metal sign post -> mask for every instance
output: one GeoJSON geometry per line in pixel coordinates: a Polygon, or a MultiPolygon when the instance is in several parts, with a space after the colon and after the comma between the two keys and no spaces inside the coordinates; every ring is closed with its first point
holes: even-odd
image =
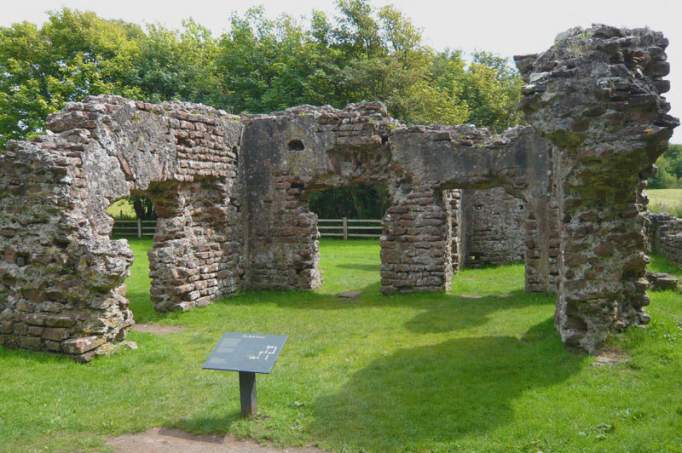
{"type": "Polygon", "coordinates": [[[240,399],[241,405],[241,413],[242,417],[251,417],[255,415],[257,410],[256,397],[256,375],[252,372],[239,372],[240,399]]]}
{"type": "Polygon", "coordinates": [[[226,333],[219,341],[204,364],[203,369],[226,371],[239,371],[239,376],[241,411],[242,417],[253,417],[256,413],[256,373],[263,374],[270,374],[275,363],[287,339],[287,336],[266,335],[247,333],[226,333]]]}

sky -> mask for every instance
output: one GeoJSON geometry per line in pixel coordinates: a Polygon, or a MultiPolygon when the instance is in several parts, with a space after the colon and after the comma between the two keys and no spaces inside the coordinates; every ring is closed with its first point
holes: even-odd
{"type": "MultiPolygon", "coordinates": [[[[665,95],[672,106],[672,115],[682,118],[682,0],[495,0],[418,0],[373,0],[373,4],[378,7],[392,3],[420,28],[427,44],[437,49],[450,48],[471,52],[475,50],[487,50],[509,58],[514,55],[540,52],[550,47],[557,34],[571,27],[602,23],[633,28],[646,26],[664,33],[671,42],[667,51],[671,69],[670,80],[673,89],[665,95]]],[[[296,1],[292,0],[230,0],[218,1],[204,0],[178,1],[166,0],[162,2],[139,0],[24,0],[9,2],[3,9],[0,21],[2,26],[21,21],[28,21],[40,24],[45,21],[47,11],[66,7],[93,11],[105,18],[120,19],[141,24],[156,23],[175,28],[179,27],[184,19],[190,17],[219,34],[227,29],[230,12],[243,12],[249,7],[262,5],[270,17],[285,13],[296,17],[309,16],[312,9],[320,9],[334,16],[335,0],[296,1]]],[[[678,127],[672,141],[682,144],[682,127],[678,127]]]]}

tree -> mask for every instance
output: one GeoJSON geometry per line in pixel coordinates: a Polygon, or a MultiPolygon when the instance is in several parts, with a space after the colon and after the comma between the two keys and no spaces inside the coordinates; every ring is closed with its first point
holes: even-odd
{"type": "Polygon", "coordinates": [[[470,109],[469,121],[474,124],[490,128],[498,132],[520,123],[522,115],[517,107],[520,101],[522,82],[516,71],[512,70],[506,60],[486,52],[475,53],[472,62],[467,69],[467,75],[463,80],[463,90],[462,95],[470,109]]]}
{"type": "Polygon", "coordinates": [[[40,29],[28,22],[0,28],[0,147],[7,139],[20,138],[42,133],[45,116],[60,109],[65,102],[79,100],[89,94],[111,93],[134,97],[139,94],[139,90],[129,84],[129,74],[133,73],[132,56],[137,52],[137,40],[144,34],[139,27],[121,22],[104,20],[91,13],[75,11],[66,8],[50,14],[49,19],[40,29]]]}
{"type": "Polygon", "coordinates": [[[43,132],[44,118],[70,101],[78,101],[91,94],[111,93],[149,101],[179,100],[204,103],[236,113],[244,112],[259,113],[282,109],[299,104],[329,104],[340,108],[351,102],[380,100],[385,103],[391,115],[407,123],[426,123],[457,124],[469,122],[498,131],[520,122],[517,106],[522,81],[506,59],[481,51],[467,64],[459,51],[436,52],[423,43],[421,31],[398,10],[390,6],[374,9],[368,0],[338,0],[336,17],[331,18],[316,10],[307,25],[285,15],[274,19],[266,17],[262,7],[231,15],[229,31],[216,38],[204,27],[190,20],[185,22],[179,31],[156,25],[143,28],[133,24],[99,18],[93,13],[64,9],[50,13],[48,22],[40,28],[25,22],[0,29],[0,147],[8,139],[29,137],[43,132]]]}
{"type": "Polygon", "coordinates": [[[216,105],[224,104],[226,95],[221,85],[216,62],[218,43],[209,30],[191,20],[186,20],[181,31],[170,30],[157,25],[148,26],[146,35],[139,41],[139,51],[134,58],[134,76],[132,83],[138,87],[144,99],[153,102],[168,100],[179,100],[216,105]]]}

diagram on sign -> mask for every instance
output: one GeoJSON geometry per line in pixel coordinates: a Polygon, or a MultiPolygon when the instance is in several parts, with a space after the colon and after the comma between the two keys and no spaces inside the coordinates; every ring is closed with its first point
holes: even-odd
{"type": "Polygon", "coordinates": [[[278,347],[273,345],[269,345],[260,351],[256,354],[248,356],[250,360],[268,360],[276,354],[278,347]]]}

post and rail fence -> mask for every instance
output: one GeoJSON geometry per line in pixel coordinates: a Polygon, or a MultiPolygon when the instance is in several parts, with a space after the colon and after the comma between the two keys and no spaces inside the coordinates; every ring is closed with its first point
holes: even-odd
{"type": "MultiPolygon", "coordinates": [[[[379,238],[382,233],[382,220],[378,219],[349,219],[344,217],[337,219],[318,219],[318,227],[321,237],[334,237],[346,240],[350,238],[379,238]]],[[[156,228],[156,220],[121,220],[115,219],[112,235],[115,237],[135,237],[139,238],[154,236],[156,228]]]]}
{"type": "Polygon", "coordinates": [[[318,227],[321,237],[339,237],[345,240],[352,238],[379,238],[382,233],[382,220],[378,219],[349,219],[345,217],[338,219],[318,219],[318,227]]]}
{"type": "Polygon", "coordinates": [[[114,224],[112,234],[115,237],[136,237],[138,238],[154,236],[156,227],[156,220],[142,220],[138,219],[134,220],[124,220],[114,219],[114,224]]]}

